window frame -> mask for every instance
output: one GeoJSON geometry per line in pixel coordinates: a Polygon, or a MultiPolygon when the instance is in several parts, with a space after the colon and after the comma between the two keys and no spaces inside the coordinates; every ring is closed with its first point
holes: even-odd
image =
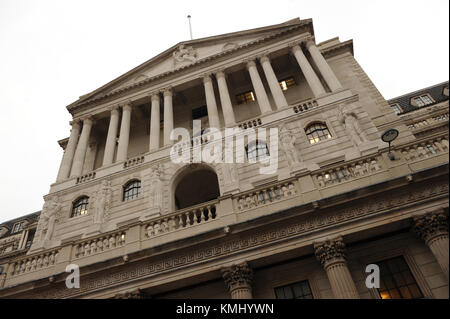
{"type": "Polygon", "coordinates": [[[249,163],[253,163],[253,159],[252,161],[250,161],[253,157],[251,158],[249,155],[249,148],[250,144],[251,146],[255,145],[255,147],[253,151],[252,149],[252,155],[254,151],[255,153],[256,151],[256,155],[254,160],[255,164],[261,158],[270,157],[270,151],[266,141],[257,139],[257,140],[250,141],[245,147],[247,159],[249,163]],[[264,144],[265,148],[266,151],[264,156],[260,156],[263,154],[259,154],[259,151],[264,149],[258,146],[262,144],[264,144]]]}
{"type": "Polygon", "coordinates": [[[90,197],[86,195],[84,195],[77,197],[72,203],[71,207],[71,211],[70,218],[75,218],[85,216],[89,214],[89,201],[90,197]],[[76,209],[81,206],[85,206],[85,208],[83,211],[81,208],[79,213],[77,210],[77,212],[78,213],[74,214],[76,209]],[[81,202],[84,200],[86,200],[86,202],[81,202]],[[83,212],[84,210],[84,213],[80,213],[81,212],[83,212]],[[77,203],[80,202],[79,204],[77,203]]]}
{"type": "Polygon", "coordinates": [[[276,300],[286,300],[293,299],[291,300],[308,299],[316,299],[314,295],[313,289],[312,286],[311,281],[307,279],[302,279],[304,280],[297,281],[282,285],[274,287],[273,288],[273,292],[276,300]],[[293,289],[293,286],[299,284],[305,283],[306,281],[307,286],[308,286],[311,297],[312,298],[279,298],[278,299],[276,290],[279,289],[286,288],[290,288],[294,296],[295,296],[295,293],[293,289]]]}
{"type": "Polygon", "coordinates": [[[391,104],[390,106],[394,112],[398,115],[399,115],[404,112],[403,111],[402,107],[397,103],[393,103],[395,104],[391,104]]]}
{"type": "Polygon", "coordinates": [[[431,105],[435,103],[435,101],[429,93],[425,93],[413,97],[411,98],[410,103],[412,105],[421,108],[426,106],[431,105]],[[429,102],[425,100],[425,99],[429,100],[429,102]],[[414,100],[414,104],[412,103],[414,100]]]}
{"type": "Polygon", "coordinates": [[[237,105],[241,105],[251,103],[256,101],[257,99],[255,92],[253,90],[249,90],[241,93],[236,94],[235,97],[237,105]],[[252,99],[251,100],[247,98],[246,94],[250,94],[252,97],[252,99]],[[241,96],[243,97],[243,101],[242,103],[239,97],[241,96]]]}
{"type": "MultiPolygon", "coordinates": [[[[313,122],[309,122],[306,126],[305,125],[303,130],[305,134],[307,141],[310,145],[316,145],[322,142],[325,142],[333,139],[334,134],[327,123],[323,121],[311,121],[313,122]],[[318,125],[323,125],[328,133],[329,137],[324,139],[321,139],[318,135],[319,139],[317,142],[311,143],[312,139],[310,138],[310,134],[314,133],[314,131],[309,133],[308,132],[308,131],[311,126],[318,125]]],[[[325,129],[321,129],[322,132],[325,129]]],[[[325,136],[327,135],[322,135],[325,136]]]]}
{"type": "Polygon", "coordinates": [[[24,227],[24,225],[25,221],[24,220],[14,223],[11,229],[11,234],[16,234],[22,231],[23,231],[24,227]],[[18,229],[16,229],[16,226],[18,226],[18,229]]]}
{"type": "Polygon", "coordinates": [[[297,86],[297,83],[294,76],[290,76],[288,77],[278,81],[282,91],[285,92],[289,90],[291,88],[297,86]],[[283,89],[282,81],[286,83],[286,89],[283,89]],[[287,82],[288,80],[292,80],[293,82],[294,83],[289,85],[287,82]]]}
{"type": "Polygon", "coordinates": [[[122,190],[122,200],[123,202],[127,202],[139,198],[142,192],[142,184],[141,180],[137,179],[132,179],[123,185],[122,190]],[[133,189],[137,189],[137,192],[134,193],[127,197],[126,196],[126,192],[128,191],[135,190],[133,189]],[[126,188],[135,183],[139,183],[139,187],[131,187],[131,188],[127,190],[126,188]]]}

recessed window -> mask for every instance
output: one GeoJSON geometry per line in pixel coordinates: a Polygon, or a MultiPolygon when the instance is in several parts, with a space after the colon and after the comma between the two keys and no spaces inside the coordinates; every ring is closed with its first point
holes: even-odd
{"type": "Polygon", "coordinates": [[[87,196],[83,196],[75,201],[73,204],[72,209],[72,213],[71,217],[75,217],[79,216],[86,215],[88,211],[88,205],[89,199],[87,196]]]}
{"type": "Polygon", "coordinates": [[[255,101],[256,99],[255,95],[253,91],[250,91],[236,95],[236,99],[238,104],[243,104],[255,101]]]}
{"type": "Polygon", "coordinates": [[[309,283],[307,280],[281,287],[275,288],[275,291],[276,299],[314,299],[313,296],[309,283]]]}
{"type": "Polygon", "coordinates": [[[310,144],[314,144],[319,142],[320,141],[324,140],[331,139],[332,136],[327,127],[324,123],[314,123],[310,125],[305,129],[305,131],[307,136],[310,143],[310,144]]]}
{"type": "Polygon", "coordinates": [[[402,113],[402,111],[401,107],[397,104],[393,104],[392,106],[391,104],[391,107],[394,111],[397,115],[398,114],[402,113]]]}
{"type": "Polygon", "coordinates": [[[269,152],[267,145],[264,141],[256,140],[257,141],[252,141],[248,144],[246,148],[248,160],[251,161],[257,161],[258,159],[262,159],[270,155],[269,152]]]}
{"type": "Polygon", "coordinates": [[[290,77],[286,79],[279,82],[280,85],[282,90],[285,91],[286,91],[291,87],[292,87],[296,85],[295,79],[292,77],[290,77]]]}
{"type": "Polygon", "coordinates": [[[208,115],[207,108],[206,106],[201,106],[201,107],[193,109],[192,112],[192,118],[193,120],[200,119],[208,115]]]}
{"type": "Polygon", "coordinates": [[[380,272],[380,288],[378,289],[381,299],[412,299],[423,298],[423,295],[418,286],[406,262],[402,256],[375,263],[379,266],[380,272]]]}
{"type": "Polygon", "coordinates": [[[428,94],[413,98],[414,102],[415,102],[416,106],[421,107],[434,103],[430,96],[428,94]]]}
{"type": "Polygon", "coordinates": [[[141,192],[141,182],[138,180],[133,180],[126,184],[123,191],[123,200],[125,201],[133,199],[139,197],[139,196],[141,192]]]}
{"type": "Polygon", "coordinates": [[[20,232],[23,230],[24,222],[25,221],[20,221],[22,222],[18,222],[14,224],[11,232],[13,234],[20,232]]]}

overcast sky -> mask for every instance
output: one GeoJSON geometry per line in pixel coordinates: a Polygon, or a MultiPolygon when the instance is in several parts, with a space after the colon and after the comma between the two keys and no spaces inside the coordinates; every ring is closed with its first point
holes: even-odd
{"type": "Polygon", "coordinates": [[[369,1],[331,0],[210,1],[133,1],[62,0],[48,1],[0,0],[0,163],[1,173],[0,196],[0,223],[42,209],[43,195],[48,193],[50,184],[55,181],[62,154],[56,140],[68,137],[70,131],[69,122],[71,118],[65,107],[82,95],[88,93],[179,42],[189,39],[187,14],[192,15],[193,38],[198,38],[281,23],[296,17],[313,19],[317,43],[339,35],[341,41],[353,39],[356,58],[386,99],[441,82],[449,80],[449,0],[412,1],[408,0],[369,1]]]}

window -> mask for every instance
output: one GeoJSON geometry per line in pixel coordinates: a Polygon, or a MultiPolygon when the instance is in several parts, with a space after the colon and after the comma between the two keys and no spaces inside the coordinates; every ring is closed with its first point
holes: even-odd
{"type": "Polygon", "coordinates": [[[332,138],[331,137],[331,135],[326,125],[322,123],[314,123],[310,125],[305,129],[305,131],[307,136],[310,143],[310,144],[314,144],[319,142],[320,141],[328,139],[332,138]]]}
{"type": "Polygon", "coordinates": [[[22,222],[18,222],[14,224],[11,232],[13,234],[20,232],[23,230],[24,222],[25,221],[20,221],[22,222]]]}
{"type": "Polygon", "coordinates": [[[192,110],[192,118],[193,120],[200,119],[208,115],[207,108],[206,106],[203,106],[192,110]]]}
{"type": "Polygon", "coordinates": [[[394,111],[397,115],[398,114],[402,113],[402,111],[401,107],[397,104],[393,104],[392,106],[391,104],[391,107],[394,111]]]}
{"type": "Polygon", "coordinates": [[[313,299],[313,297],[311,289],[308,281],[306,280],[300,282],[281,287],[275,288],[275,291],[276,299],[313,299]]]}
{"type": "Polygon", "coordinates": [[[269,151],[265,142],[257,140],[258,141],[252,141],[248,144],[246,148],[248,160],[251,161],[256,161],[261,158],[261,159],[267,156],[269,156],[269,151]]]}
{"type": "Polygon", "coordinates": [[[75,201],[73,204],[72,209],[72,213],[71,217],[75,217],[80,216],[87,214],[88,210],[88,202],[89,198],[87,196],[83,196],[75,201]]]}
{"type": "Polygon", "coordinates": [[[292,77],[290,77],[286,79],[279,82],[280,85],[282,90],[285,91],[289,90],[287,89],[289,88],[296,85],[295,79],[292,77]]]}
{"type": "Polygon", "coordinates": [[[29,232],[25,246],[26,249],[28,249],[31,245],[33,241],[35,234],[36,229],[31,229],[29,232]]]}
{"type": "Polygon", "coordinates": [[[434,102],[428,94],[413,98],[414,101],[417,106],[420,107],[434,103],[434,102]]]}
{"type": "Polygon", "coordinates": [[[236,99],[238,104],[243,104],[255,101],[256,99],[254,94],[253,91],[250,91],[236,95],[236,99]]]}
{"type": "Polygon", "coordinates": [[[422,298],[423,296],[406,262],[402,256],[393,258],[376,263],[380,269],[380,283],[379,294],[382,299],[413,299],[422,298]]]}
{"type": "Polygon", "coordinates": [[[141,191],[141,182],[138,180],[133,180],[126,184],[123,191],[123,200],[125,201],[133,199],[139,197],[139,195],[141,191]]]}

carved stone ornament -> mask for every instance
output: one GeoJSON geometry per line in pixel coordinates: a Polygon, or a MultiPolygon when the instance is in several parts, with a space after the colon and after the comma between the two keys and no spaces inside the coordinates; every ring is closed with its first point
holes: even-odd
{"type": "Polygon", "coordinates": [[[333,239],[329,239],[319,243],[314,243],[314,251],[317,258],[321,263],[325,267],[332,263],[337,261],[340,262],[346,262],[345,249],[345,245],[341,237],[333,239]]]}
{"type": "Polygon", "coordinates": [[[162,209],[163,201],[163,188],[162,175],[164,171],[164,168],[162,164],[158,164],[156,167],[152,168],[151,175],[149,202],[150,207],[153,208],[162,209]]]}
{"type": "Polygon", "coordinates": [[[286,155],[286,156],[289,166],[292,166],[296,164],[300,163],[301,160],[295,147],[295,140],[296,140],[293,134],[284,126],[283,125],[280,129],[280,139],[281,145],[286,155]]]}
{"type": "Polygon", "coordinates": [[[116,294],[113,299],[146,299],[146,295],[143,291],[139,289],[136,289],[134,290],[122,293],[116,294]]]}
{"type": "Polygon", "coordinates": [[[38,226],[37,232],[39,235],[39,241],[48,241],[52,239],[55,223],[61,218],[60,214],[61,210],[61,206],[58,201],[58,197],[54,196],[45,202],[38,226]]]}
{"type": "Polygon", "coordinates": [[[437,236],[449,233],[448,215],[442,210],[439,211],[431,212],[418,216],[414,217],[414,222],[413,231],[421,238],[426,242],[427,242],[437,236]]]}
{"type": "Polygon", "coordinates": [[[179,46],[179,47],[173,54],[174,61],[174,65],[176,66],[180,64],[187,63],[193,63],[197,61],[197,54],[195,49],[191,46],[187,47],[183,44],[179,46]]]}
{"type": "Polygon", "coordinates": [[[338,116],[339,120],[344,126],[347,132],[350,136],[353,141],[358,145],[368,141],[368,139],[365,133],[359,123],[356,113],[352,109],[351,111],[350,105],[341,104],[339,107],[339,112],[338,116]]]}
{"type": "Polygon", "coordinates": [[[111,182],[107,180],[103,180],[101,184],[100,189],[97,193],[96,204],[94,218],[94,224],[101,224],[107,220],[111,206],[112,200],[112,191],[111,182]]]}
{"type": "Polygon", "coordinates": [[[222,270],[222,275],[225,282],[229,290],[232,291],[238,288],[243,287],[250,287],[252,283],[253,277],[253,270],[249,267],[247,263],[241,263],[243,264],[236,265],[223,269],[222,270]]]}

